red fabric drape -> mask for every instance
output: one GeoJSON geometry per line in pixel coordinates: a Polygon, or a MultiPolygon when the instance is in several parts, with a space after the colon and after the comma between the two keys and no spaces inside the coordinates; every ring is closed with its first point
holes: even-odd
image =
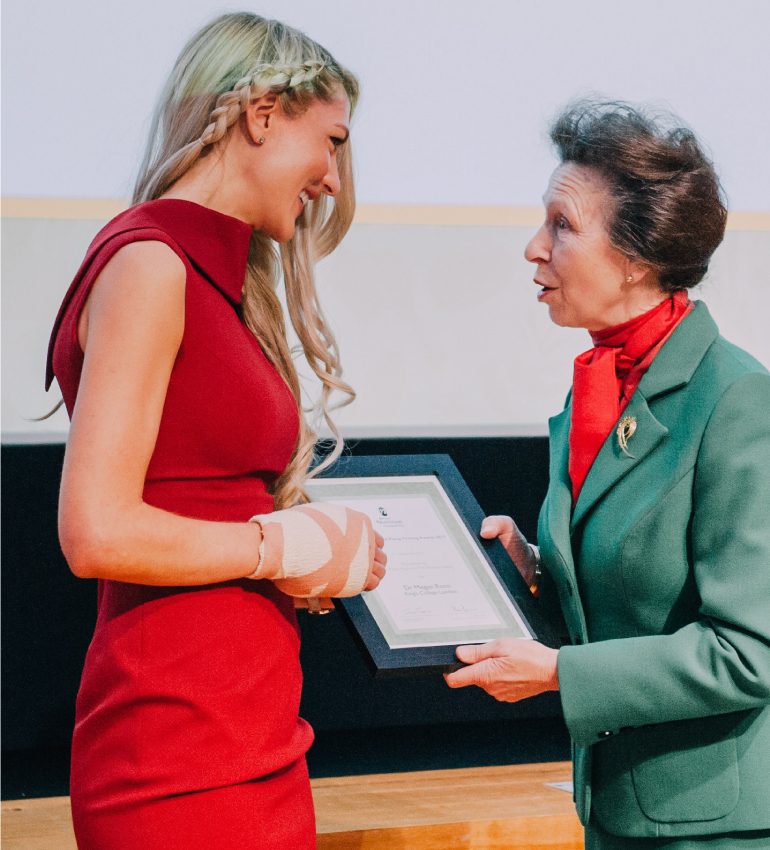
{"type": "Polygon", "coordinates": [[[569,473],[572,484],[573,502],[576,502],[586,477],[602,445],[615,425],[657,353],[681,320],[693,308],[686,291],[680,291],[643,314],[619,325],[591,333],[594,347],[578,356],[574,363],[572,402],[572,416],[569,440],[569,473]]]}

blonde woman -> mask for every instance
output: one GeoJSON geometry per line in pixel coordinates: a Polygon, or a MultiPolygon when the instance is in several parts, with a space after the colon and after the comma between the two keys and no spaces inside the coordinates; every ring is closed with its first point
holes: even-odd
{"type": "Polygon", "coordinates": [[[315,828],[305,758],[313,732],[298,716],[301,681],[294,599],[353,594],[377,586],[384,573],[382,541],[362,514],[331,505],[306,505],[302,488],[316,441],[300,406],[300,389],[275,288],[282,268],[291,319],[310,365],[323,384],[318,409],[327,418],[331,390],[353,393],[341,380],[336,345],[317,304],[311,266],[338,244],[351,222],[354,205],[348,134],[358,83],[327,51],[296,30],[248,13],[221,16],[194,36],[179,57],[160,101],[131,207],[98,233],[63,303],[50,343],[48,384],[56,375],[72,421],[62,480],[59,523],[62,548],[75,575],[99,579],[99,613],[77,701],[71,786],[74,825],[80,849],[314,848],[315,828]]]}

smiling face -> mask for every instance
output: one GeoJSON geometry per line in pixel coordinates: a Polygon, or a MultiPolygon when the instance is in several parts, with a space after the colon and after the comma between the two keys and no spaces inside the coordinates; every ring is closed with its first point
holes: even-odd
{"type": "Polygon", "coordinates": [[[269,112],[255,109],[248,115],[249,132],[255,142],[264,137],[264,144],[255,144],[251,152],[251,176],[249,190],[254,192],[255,207],[251,223],[276,241],[285,242],[293,237],[297,220],[307,202],[324,194],[335,196],[340,188],[337,160],[338,147],[346,143],[349,133],[350,106],[346,95],[341,95],[330,102],[314,100],[304,112],[295,116],[287,115],[276,99],[269,112]]]}
{"type": "Polygon", "coordinates": [[[537,299],[548,305],[550,317],[555,324],[567,327],[579,327],[594,331],[620,324],[654,306],[663,296],[649,270],[632,261],[610,243],[607,226],[615,208],[606,180],[593,168],[566,162],[553,172],[544,198],[546,220],[525,248],[525,258],[538,266],[534,279],[541,289],[537,299]]]}

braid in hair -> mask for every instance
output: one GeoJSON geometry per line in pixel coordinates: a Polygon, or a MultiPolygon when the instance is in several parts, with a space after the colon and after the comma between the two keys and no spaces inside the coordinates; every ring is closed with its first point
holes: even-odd
{"type": "Polygon", "coordinates": [[[245,107],[244,99],[248,105],[249,95],[249,87],[243,87],[240,91],[236,90],[224,93],[217,98],[216,104],[210,115],[210,121],[199,138],[198,143],[204,147],[213,145],[223,139],[229,129],[238,119],[245,107]]]}
{"type": "MultiPolygon", "coordinates": [[[[344,91],[353,110],[358,97],[358,82],[321,46],[289,26],[248,13],[224,14],[195,35],[181,52],[157,106],[133,198],[134,204],[160,197],[203,156],[226,137],[253,99],[268,94],[276,94],[286,115],[299,115],[316,100],[330,101],[344,91]]],[[[322,314],[315,289],[313,264],[336,248],[351,224],[355,206],[349,142],[337,152],[341,189],[333,201],[323,196],[308,203],[298,220],[294,238],[280,247],[280,257],[273,242],[263,232],[253,232],[242,298],[243,319],[292,392],[300,414],[300,432],[293,456],[284,472],[272,487],[277,509],[308,500],[302,488],[315,452],[316,436],[308,422],[301,401],[300,383],[286,336],[286,323],[276,289],[283,270],[288,312],[306,358],[321,385],[320,395],[313,408],[317,420],[327,423],[335,438],[334,448],[311,475],[335,460],[342,451],[343,441],[329,415],[331,391],[343,392],[343,404],[353,399],[354,392],[341,378],[341,368],[335,339],[322,314]]]]}
{"type": "Polygon", "coordinates": [[[222,139],[230,128],[247,108],[252,98],[261,96],[268,93],[282,94],[312,81],[325,68],[322,62],[307,62],[298,66],[261,64],[237,81],[233,89],[220,95],[210,115],[210,121],[197,142],[204,147],[215,144],[222,139]]]}

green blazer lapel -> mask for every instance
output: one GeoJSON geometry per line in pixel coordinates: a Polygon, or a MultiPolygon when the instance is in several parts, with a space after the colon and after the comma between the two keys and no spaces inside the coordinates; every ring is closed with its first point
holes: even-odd
{"type": "Polygon", "coordinates": [[[559,414],[549,419],[550,447],[550,481],[545,510],[545,526],[553,544],[560,554],[563,561],[574,571],[570,537],[570,516],[572,505],[571,484],[568,471],[569,433],[571,418],[571,403],[559,414]]]}
{"type": "Polygon", "coordinates": [[[645,459],[663,440],[669,430],[655,416],[648,405],[658,396],[674,391],[687,384],[709,348],[718,336],[718,330],[703,302],[696,302],[693,310],[685,317],[655,358],[621,417],[634,417],[637,429],[627,443],[627,455],[621,448],[616,430],[612,430],[592,465],[573,511],[571,526],[572,532],[597,502],[629,472],[645,459]]]}
{"type": "Polygon", "coordinates": [[[662,348],[641,381],[638,388],[648,401],[662,394],[670,392],[688,383],[710,347],[719,336],[719,331],[704,302],[695,302],[694,308],[682,321],[662,348]]]}
{"type": "Polygon", "coordinates": [[[620,441],[614,428],[600,450],[586,478],[573,512],[571,526],[573,531],[594,505],[629,472],[645,459],[660,443],[669,431],[659,422],[649,409],[646,399],[637,390],[623,413],[623,417],[633,417],[636,423],[636,431],[628,441],[626,453],[621,449],[620,441]]]}

